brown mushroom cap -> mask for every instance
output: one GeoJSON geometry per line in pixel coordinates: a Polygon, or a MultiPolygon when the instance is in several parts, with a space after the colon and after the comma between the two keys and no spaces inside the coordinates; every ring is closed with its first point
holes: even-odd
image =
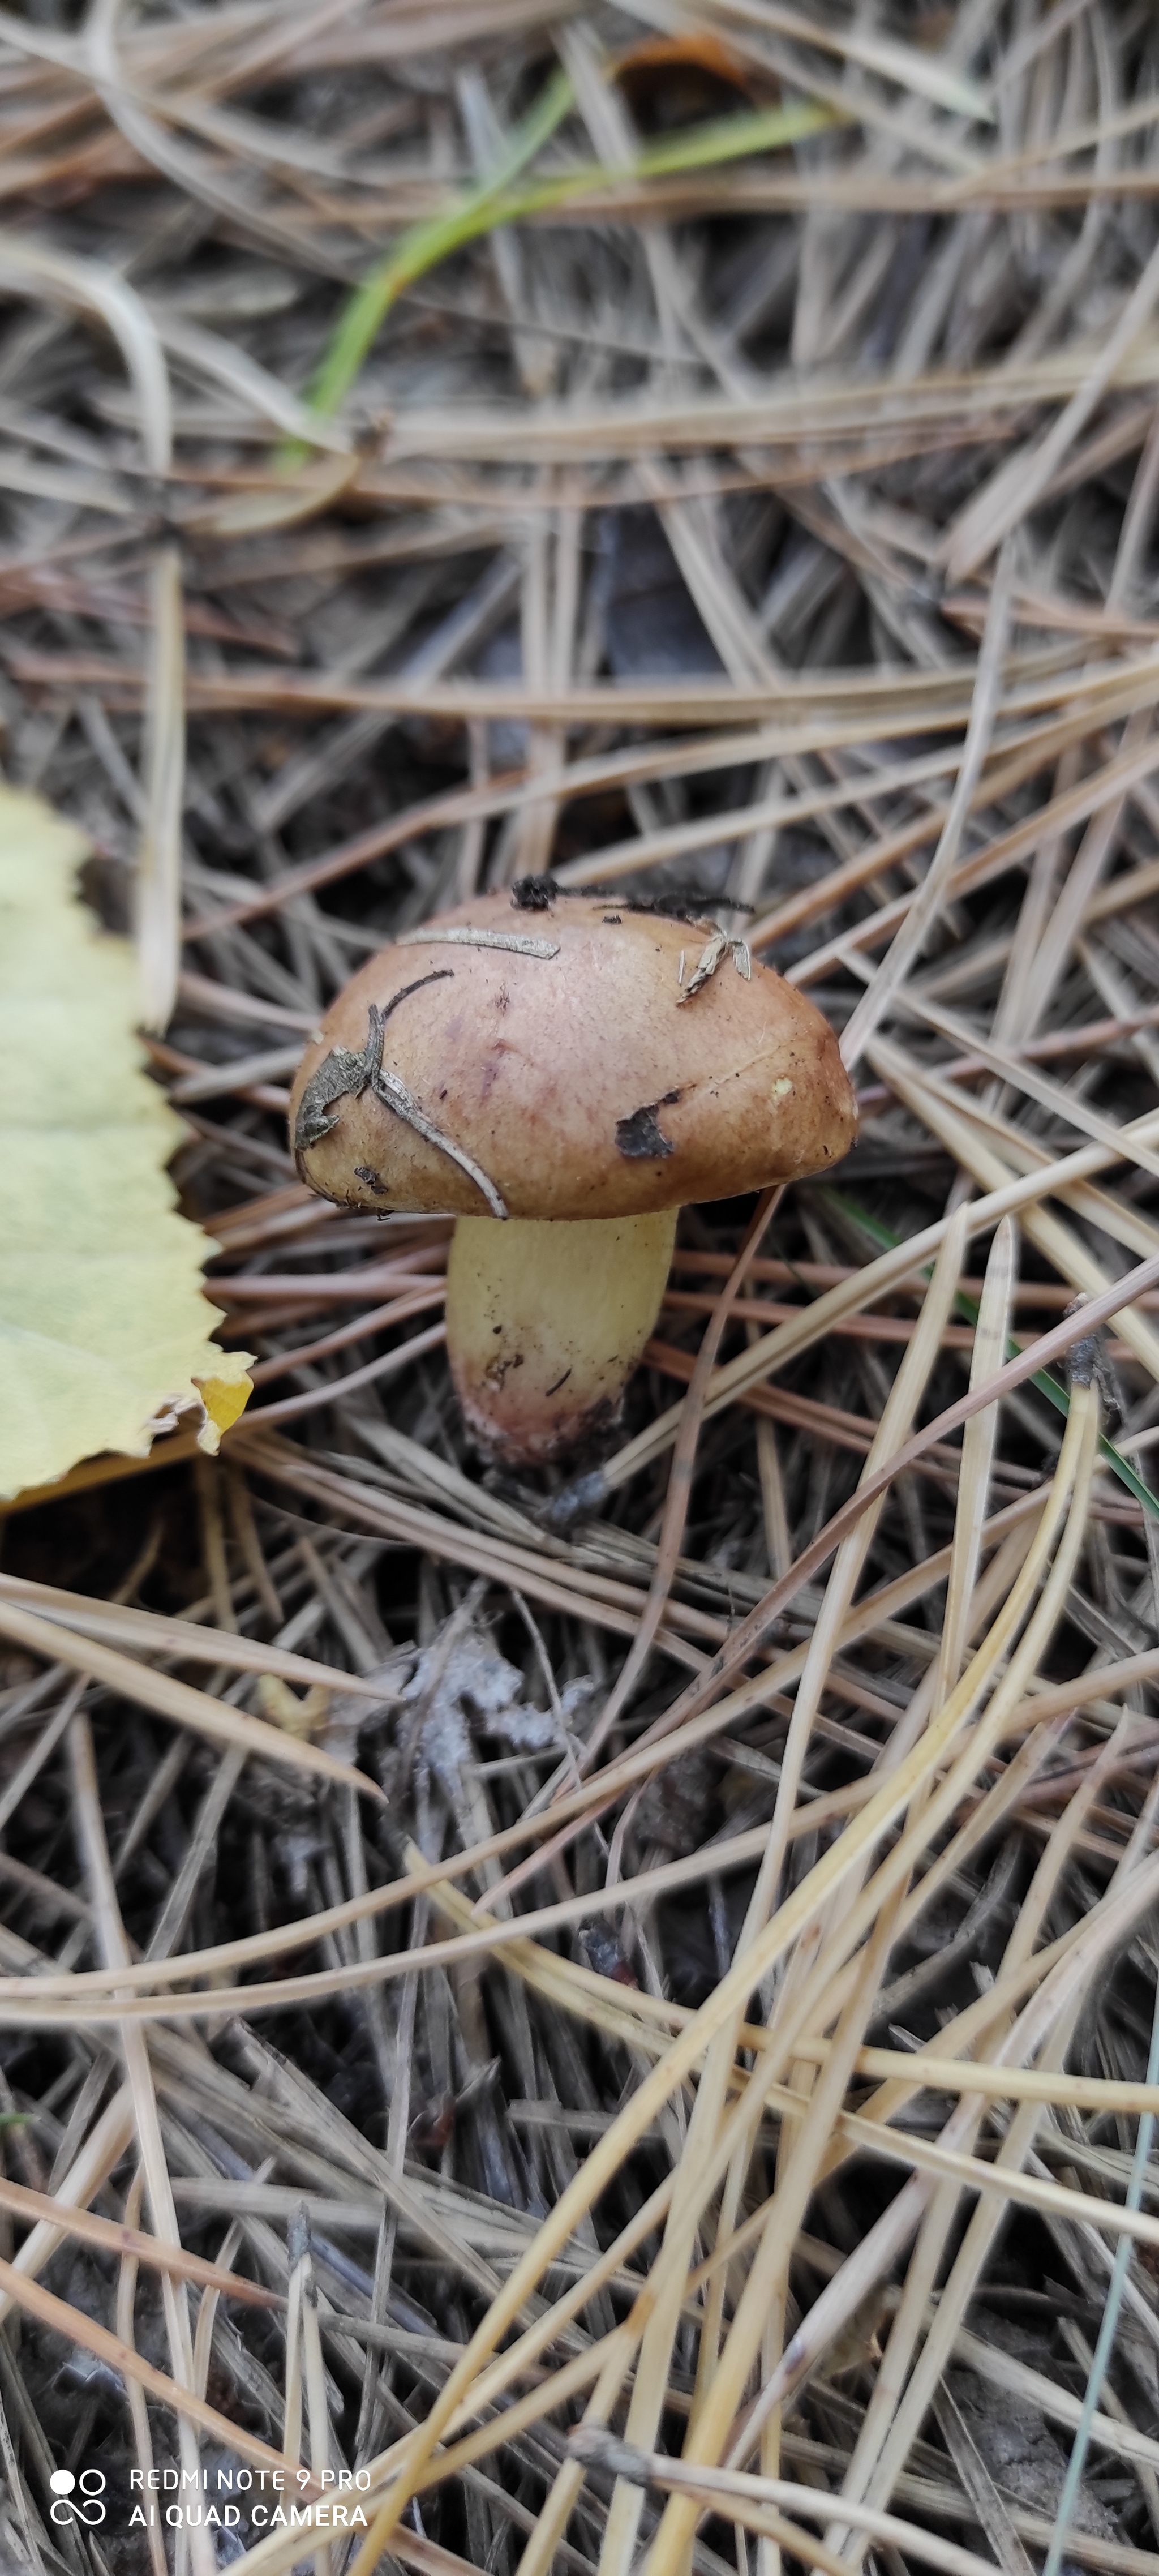
{"type": "Polygon", "coordinates": [[[855,1140],[857,1110],[833,1032],[810,1000],[755,961],[748,979],[728,951],[691,998],[684,998],[713,927],[629,909],[615,899],[559,893],[531,911],[502,891],[476,898],[374,955],[342,991],[305,1054],[292,1090],[290,1124],[300,1173],[313,1189],[338,1202],[381,1210],[572,1219],[634,1215],[743,1193],[836,1164],[855,1140]],[[380,1042],[382,1089],[372,1078],[380,1042]]]}

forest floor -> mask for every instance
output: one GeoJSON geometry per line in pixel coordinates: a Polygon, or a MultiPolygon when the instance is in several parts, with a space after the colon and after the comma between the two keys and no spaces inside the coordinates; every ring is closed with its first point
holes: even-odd
{"type": "Polygon", "coordinates": [[[648,0],[571,11],[533,0],[198,0],[140,11],[33,0],[0,20],[0,704],[5,768],[88,834],[87,893],[108,926],[151,925],[149,1062],[188,1125],[174,1183],[218,1248],[207,1281],[225,1343],[257,1353],[254,1399],[212,1463],[179,1426],[145,1460],[102,1458],[0,1512],[0,2568],[56,2576],[488,2569],[496,2576],[777,2576],[780,2559],[827,2571],[1159,2572],[1159,1773],[1159,422],[1159,14],[1127,0],[826,1],[648,0]],[[458,1419],[440,1322],[448,1221],[338,1214],[302,1187],[286,1144],[287,1089],[306,1034],[370,951],[476,891],[539,873],[706,915],[821,1006],[860,1094],[860,1142],[835,1176],[794,1185],[755,1232],[751,1201],[687,1207],[663,1311],[597,1479],[568,1518],[563,1473],[485,1470],[458,1419]],[[14,1631],[29,1608],[57,1624],[62,1660],[34,1656],[14,1631]],[[236,1712],[279,1728],[279,1759],[259,1758],[236,1712]]]}

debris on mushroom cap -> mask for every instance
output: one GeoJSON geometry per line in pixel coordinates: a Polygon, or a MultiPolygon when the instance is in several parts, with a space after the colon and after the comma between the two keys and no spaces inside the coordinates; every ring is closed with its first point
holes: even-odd
{"type": "Polygon", "coordinates": [[[343,989],[301,1062],[291,1098],[291,1134],[301,1177],[324,1197],[373,1209],[557,1219],[626,1216],[737,1194],[834,1165],[854,1142],[857,1108],[832,1029],[810,1001],[766,967],[734,957],[726,943],[704,973],[713,926],[630,909],[617,899],[560,892],[543,880],[547,898],[530,911],[507,890],[480,897],[380,950],[343,989]]]}

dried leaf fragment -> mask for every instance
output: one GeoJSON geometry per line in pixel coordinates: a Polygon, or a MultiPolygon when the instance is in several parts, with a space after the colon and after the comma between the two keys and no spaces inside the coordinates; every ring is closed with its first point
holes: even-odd
{"type": "Polygon", "coordinates": [[[256,1694],[261,1714],[267,1721],[300,1740],[310,1741],[323,1730],[329,1715],[331,1693],[324,1685],[313,1684],[301,1698],[279,1676],[263,1673],[258,1681],[256,1694]]]}
{"type": "Polygon", "coordinates": [[[0,1168],[0,1495],[55,1481],[80,1459],[108,1450],[147,1455],[155,1429],[176,1411],[201,1415],[201,1445],[212,1451],[249,1396],[248,1354],[224,1351],[211,1341],[200,1271],[212,1248],[199,1229],[178,1214],[166,1165],[182,1137],[181,1123],[142,1070],[135,1029],[140,1007],[135,962],[129,943],[104,934],[75,892],[75,873],[87,850],[82,837],[38,798],[0,785],[0,1088],[5,1126],[0,1168]]]}

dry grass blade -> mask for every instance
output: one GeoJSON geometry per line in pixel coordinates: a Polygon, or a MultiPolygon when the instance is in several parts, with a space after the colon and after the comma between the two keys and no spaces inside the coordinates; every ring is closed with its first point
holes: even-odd
{"type": "Polygon", "coordinates": [[[381,1704],[384,1686],[277,1647],[183,1620],[165,1620],[147,1612],[130,1609],[0,1573],[0,1596],[44,1619],[96,1633],[120,1645],[130,1645],[217,1667],[272,1674],[288,1681],[334,1690],[381,1704]]]}
{"type": "Polygon", "coordinates": [[[1008,641],[1015,568],[1014,552],[1007,544],[998,559],[979,657],[971,715],[963,746],[962,760],[942,832],[919,891],[893,944],[862,1000],[856,1006],[843,1033],[842,1052],[848,1068],[855,1071],[874,1031],[889,1014],[898,993],[916,965],[945,896],[947,883],[957,858],[980,773],[988,753],[1001,696],[1003,663],[1008,641]]]}
{"type": "Polygon", "coordinates": [[[73,1636],[51,1621],[7,1603],[0,1603],[0,1634],[33,1653],[70,1666],[118,1693],[217,1743],[381,1800],[382,1792],[364,1775],[316,1746],[298,1740],[171,1677],[153,1673],[94,1639],[73,1636]]]}
{"type": "MultiPolygon", "coordinates": [[[[69,2211],[64,2231],[70,2236],[139,2262],[150,2263],[194,2283],[215,2288],[219,2293],[266,2308],[279,2306],[276,2296],[248,2278],[223,2270],[180,2247],[161,2245],[153,2236],[143,2234],[133,2220],[122,2226],[83,2210],[69,2211]]],[[[1,2203],[14,2215],[56,2221],[65,2205],[12,2182],[0,2183],[1,2203]]]]}
{"type": "MultiPolygon", "coordinates": [[[[653,2454],[642,2453],[632,2445],[585,2429],[573,2436],[569,2447],[577,2459],[588,2465],[612,2469],[636,2483],[678,2493],[691,2493],[707,2507],[734,2502],[739,2507],[778,2506],[789,2516],[823,2513],[824,2504],[815,2491],[791,2481],[751,2476],[737,2471],[694,2467],[653,2454]]],[[[979,2569],[992,2563],[895,2517],[859,2508],[856,2526],[878,2540],[904,2547],[946,2576],[978,2576],[979,2569]]],[[[808,2536],[794,2532],[790,2523],[778,2522],[776,2535],[790,2546],[808,2536]]],[[[810,2562],[824,2566],[841,2565],[827,2553],[810,2562]]],[[[753,2529],[765,2528],[760,2519],[740,2516],[753,2529]]]]}
{"type": "Polygon", "coordinates": [[[154,648],[151,661],[144,781],[144,825],[139,860],[136,919],[145,1025],[160,1032],[169,1024],[175,1002],[180,961],[180,841],[184,786],[184,638],[180,556],[175,547],[158,548],[150,575],[154,648]]]}
{"type": "MultiPolygon", "coordinates": [[[[410,2443],[405,2481],[400,2472],[390,2504],[378,2516],[360,2554],[370,2567],[374,2549],[381,2550],[407,2501],[406,2486],[423,2467],[455,2401],[463,2394],[473,2367],[504,2333],[514,2298],[530,2286],[602,2187],[604,2174],[613,2170],[625,2146],[646,2127],[694,2062],[711,2030],[729,2026],[730,2016],[818,1914],[831,1888],[905,1807],[912,1780],[919,1777],[931,1754],[923,1747],[872,1800],[859,1820],[782,1905],[776,1917],[720,1982],[712,1998],[642,2084],[589,2159],[583,2176],[564,2194],[531,2251],[517,2268],[423,2427],[410,2443]]],[[[1083,1430],[1095,1419],[1091,1404],[1073,1407],[1057,1486],[1054,1527],[1070,1499],[1071,1460],[1083,1430]]],[[[960,1703],[956,1694],[941,1724],[943,1738],[957,1721],[959,1705],[969,1703],[968,1674],[960,1703]]],[[[1057,1612],[1058,1582],[1053,1582],[1049,1616],[1052,1624],[1057,1612]]],[[[1006,1676],[1006,1689],[1019,1671],[1018,1658],[1006,1676]]],[[[1086,1474],[1089,1480],[1094,1455],[1088,1442],[1086,1474]]],[[[1050,1515],[1042,1544],[1052,1533],[1050,1515]]]]}
{"type": "Polygon", "coordinates": [[[100,2325],[16,2271],[12,2265],[0,2259],[0,2292],[24,2315],[35,2319],[70,2343],[94,2355],[124,2378],[133,2380],[158,2403],[172,2409],[183,2422],[226,2444],[227,2448],[269,2476],[290,2476],[295,2491],[309,2500],[319,2487],[308,2472],[299,2480],[295,2473],[295,2464],[161,2372],[100,2325]]]}
{"type": "MultiPolygon", "coordinates": [[[[179,552],[164,543],[154,551],[150,580],[154,651],[150,662],[147,746],[140,789],[142,830],[137,873],[137,923],[144,1018],[148,1026],[162,1030],[170,1018],[176,992],[180,941],[180,839],[184,770],[183,609],[179,552]]],[[[159,337],[146,307],[129,283],[103,263],[66,257],[50,245],[7,234],[0,242],[0,280],[27,294],[42,294],[98,315],[117,340],[132,379],[140,413],[141,436],[148,470],[161,483],[172,465],[172,410],[168,377],[159,337]]]]}
{"type": "MultiPolygon", "coordinates": [[[[76,1832],[99,1949],[106,1967],[122,1968],[129,1955],[100,1807],[92,1735],[87,1716],[80,1711],[71,1722],[69,1747],[76,1832]]],[[[180,2241],[151,2068],[140,2033],[122,2026],[119,2036],[152,2229],[159,2238],[176,2247],[180,2241]]],[[[194,2394],[192,2339],[186,2280],[165,2268],[159,2275],[173,2383],[186,2399],[194,2394]]],[[[183,2480],[198,2484],[200,2473],[197,2435],[187,2410],[178,2404],[178,2436],[183,2480]]],[[[190,2552],[193,2576],[207,2576],[214,2556],[205,2526],[194,2530],[190,2552]]]]}
{"type": "MultiPolygon", "coordinates": [[[[114,2328],[122,2345],[135,2349],[135,2300],[138,2272],[138,2246],[128,2243],[121,2252],[114,2328]]],[[[131,2378],[125,2386],[138,2470],[145,2485],[151,2489],[154,2466],[152,2440],[144,2394],[139,2382],[131,2378]]],[[[126,2233],[136,2237],[144,2191],[144,2171],[139,2167],[126,2200],[126,2233]]],[[[160,2529],[149,2522],[149,2550],[153,2576],[165,2576],[165,2555],[160,2529]]]]}
{"type": "MultiPolygon", "coordinates": [[[[917,1271],[943,1241],[947,1220],[931,1225],[804,1309],[801,1322],[787,1324],[725,1365],[707,1391],[706,1410],[717,1408],[792,1358],[841,1317],[883,1297],[917,1271]]],[[[1087,1172],[1103,1168],[1112,1157],[1108,1149],[1091,1147],[1046,1164],[1040,1162],[1021,1180],[1004,1180],[970,1203],[967,1213],[968,1229],[982,1231],[993,1223],[1079,1181],[1087,1172]]],[[[626,1482],[671,1443],[681,1413],[674,1407],[612,1457],[592,1479],[593,1501],[626,1482]]],[[[911,1069],[896,1049],[890,1056],[899,1084],[916,1081],[911,1069]]],[[[1159,1117],[1138,1122],[1142,1142],[1159,1134],[1159,1117]]],[[[925,1085],[922,1097],[929,1099],[933,1086],[925,1085]]],[[[972,1157],[985,1149],[971,1148],[972,1157]]]]}
{"type": "Polygon", "coordinates": [[[642,1674],[660,1626],[676,1570],[692,1495],[694,1463],[705,1401],[717,1352],[748,1270],[770,1225],[780,1192],[769,1192],[760,1200],[731,1274],[716,1302],[700,1344],[675,1443],[653,1579],[628,1656],[596,1725],[589,1732],[582,1768],[589,1768],[616,1724],[642,1674]]]}
{"type": "MultiPolygon", "coordinates": [[[[1005,1697],[1033,1668],[1059,1614],[1068,1574],[1083,1534],[1086,1494],[1093,1465],[1096,1412],[1089,1402],[1073,1404],[1055,1492],[1065,1517],[1064,1532],[1040,1601],[995,1693],[969,1753],[973,1760],[997,1718],[1005,1697]],[[1071,1496],[1070,1475],[1079,1478],[1079,1492],[1071,1496]]],[[[729,2341],[696,2430],[692,2457],[711,2460],[722,2455],[763,2330],[768,2303],[785,2256],[781,2232],[771,2219],[739,2304],[729,2341]]],[[[1011,1595],[1006,1620],[999,1621],[958,1688],[896,1776],[917,1789],[930,1774],[938,1752],[953,1741],[961,1706],[976,1696],[982,1669],[995,1667],[998,1635],[1017,1628],[1019,1590],[1024,1602],[1033,1597],[1034,1574],[1025,1569],[1022,1582],[1011,1595]]],[[[657,2546],[666,2567],[684,2545],[696,2517],[674,2504],[667,2509],[657,2546]]],[[[878,1919],[890,1877],[899,1883],[906,1836],[881,1868],[870,1894],[869,1920],[878,1919]]],[[[833,2114],[822,2090],[818,2097],[818,2140],[809,2164],[810,2186],[833,2114]]],[[[933,1826],[945,1789],[930,1795],[921,1822],[927,1832],[933,1826]]],[[[774,2368],[756,2412],[767,2416],[779,2374],[774,2368]]],[[[847,1945],[859,1917],[855,1906],[840,1925],[840,1938],[847,1945]]],[[[878,1793],[879,1801],[889,1797],[888,1786],[878,1793]]]]}

